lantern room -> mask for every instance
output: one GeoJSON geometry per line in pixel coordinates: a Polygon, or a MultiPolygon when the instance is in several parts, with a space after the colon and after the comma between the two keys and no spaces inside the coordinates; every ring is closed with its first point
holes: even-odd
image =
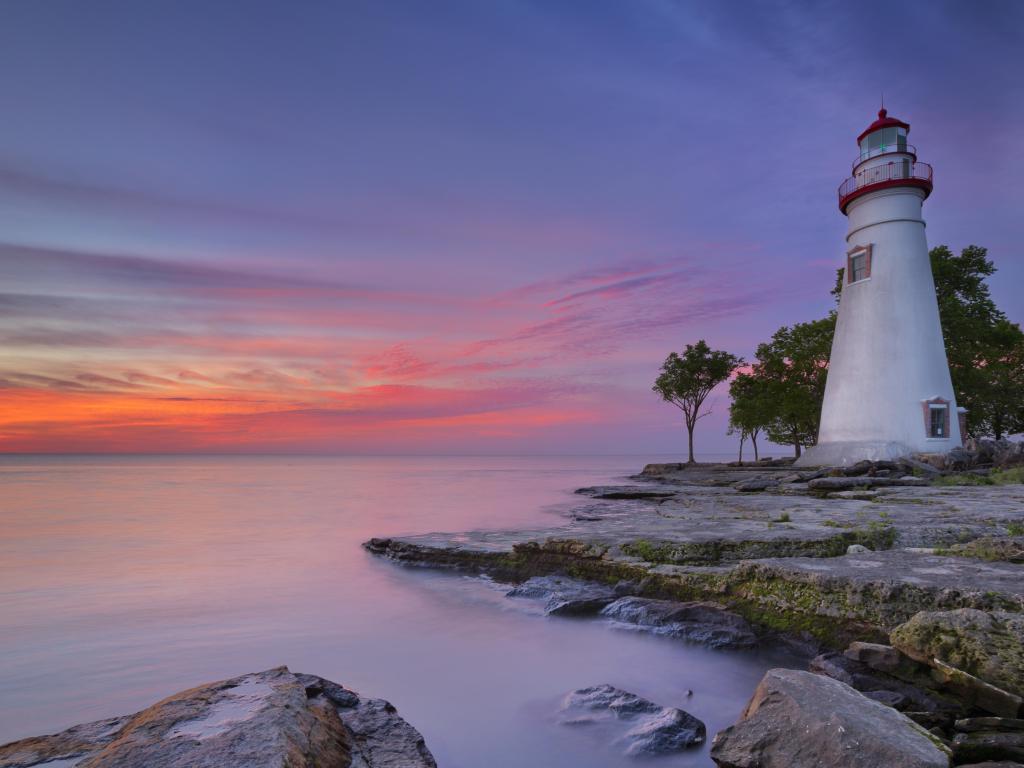
{"type": "Polygon", "coordinates": [[[910,128],[909,124],[888,116],[887,112],[883,107],[878,113],[878,118],[857,138],[860,149],[859,162],[881,154],[885,154],[893,152],[908,152],[914,155],[913,148],[907,144],[907,137],[910,128]]]}

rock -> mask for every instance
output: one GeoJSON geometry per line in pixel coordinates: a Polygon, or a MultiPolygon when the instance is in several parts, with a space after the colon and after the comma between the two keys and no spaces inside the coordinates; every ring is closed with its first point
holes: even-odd
{"type": "Polygon", "coordinates": [[[1024,719],[992,717],[976,717],[957,720],[954,725],[955,730],[964,732],[985,731],[1024,731],[1024,719]]]}
{"type": "Polygon", "coordinates": [[[889,768],[948,768],[949,756],[936,740],[916,723],[895,710],[863,696],[842,683],[820,675],[795,670],[773,669],[766,673],[738,723],[717,734],[711,747],[711,757],[720,768],[863,768],[867,766],[885,766],[889,768]]]}
{"type": "Polygon", "coordinates": [[[531,577],[505,594],[510,597],[545,599],[545,612],[550,615],[573,616],[580,616],[596,614],[619,597],[615,589],[602,584],[580,581],[560,576],[531,577]]]}
{"type": "Polygon", "coordinates": [[[735,489],[743,492],[758,492],[767,490],[776,487],[780,484],[780,480],[771,478],[756,478],[735,483],[733,486],[735,489]]]}
{"type": "Polygon", "coordinates": [[[993,463],[996,449],[996,441],[985,438],[968,438],[964,443],[964,448],[975,455],[977,464],[988,464],[993,463]]]}
{"type": "Polygon", "coordinates": [[[334,704],[343,724],[350,732],[353,745],[353,759],[352,768],[436,768],[436,763],[421,734],[398,714],[394,706],[385,700],[364,698],[340,685],[316,676],[301,674],[296,674],[296,678],[306,686],[307,695],[315,695],[320,691],[334,704]]]}
{"type": "Polygon", "coordinates": [[[961,765],[957,768],[1024,768],[1024,763],[1008,761],[987,761],[980,763],[973,763],[969,765],[961,765]]]}
{"type": "Polygon", "coordinates": [[[945,469],[956,472],[961,472],[970,468],[974,465],[976,456],[961,447],[955,447],[946,454],[945,459],[945,469]]]}
{"type": "Polygon", "coordinates": [[[561,723],[571,725],[590,724],[612,720],[621,721],[630,727],[615,741],[625,747],[625,754],[632,756],[662,754],[679,751],[690,746],[703,743],[706,737],[705,724],[682,709],[661,706],[634,694],[607,684],[576,690],[567,695],[563,702],[561,723]]]}
{"type": "Polygon", "coordinates": [[[1024,712],[1023,703],[1021,697],[990,684],[959,669],[952,667],[937,659],[933,659],[933,677],[967,705],[977,707],[1002,717],[1014,718],[1024,712]]]}
{"type": "Polygon", "coordinates": [[[608,605],[601,611],[601,615],[618,622],[714,648],[750,648],[757,645],[757,638],[750,626],[743,618],[713,603],[703,602],[680,602],[634,597],[623,597],[608,605]]]}
{"type": "Polygon", "coordinates": [[[849,477],[859,476],[868,474],[873,468],[873,462],[869,460],[861,460],[850,466],[839,468],[843,475],[849,477]]]}
{"type": "Polygon", "coordinates": [[[911,476],[897,477],[823,477],[808,481],[808,489],[819,492],[852,490],[862,488],[868,488],[906,486],[925,486],[929,484],[927,480],[911,476]]]}
{"type": "Polygon", "coordinates": [[[993,463],[1000,468],[1007,468],[1024,463],[1024,442],[1014,442],[1007,440],[996,441],[993,451],[993,463]]]}
{"type": "MultiPolygon", "coordinates": [[[[934,690],[936,684],[927,673],[910,674],[911,669],[901,666],[898,670],[905,679],[898,678],[891,674],[874,669],[844,654],[830,652],[818,656],[810,662],[809,671],[821,674],[849,685],[858,691],[875,699],[899,708],[938,714],[942,714],[944,722],[952,722],[953,715],[960,716],[967,713],[957,701],[934,690]]],[[[911,665],[917,663],[907,660],[911,665]]]]}
{"type": "Polygon", "coordinates": [[[965,763],[983,761],[1024,761],[1024,732],[973,732],[957,734],[953,742],[953,754],[955,763],[965,763]]]}
{"type": "Polygon", "coordinates": [[[856,641],[851,644],[843,654],[848,658],[862,663],[875,670],[894,675],[902,669],[908,672],[920,666],[891,646],[856,641]]]}
{"type": "Polygon", "coordinates": [[[596,486],[580,488],[575,491],[576,494],[589,496],[597,499],[616,500],[661,500],[675,496],[675,491],[669,490],[648,488],[633,486],[596,486]]]}
{"type": "Polygon", "coordinates": [[[847,547],[846,555],[868,554],[873,552],[865,546],[858,544],[852,544],[847,547]]]}
{"type": "Polygon", "coordinates": [[[838,655],[834,653],[828,653],[819,655],[812,659],[809,665],[809,671],[829,677],[848,685],[853,686],[854,682],[853,674],[840,663],[836,663],[835,658],[838,655]]]}
{"type": "Polygon", "coordinates": [[[907,656],[934,666],[935,659],[1018,696],[1024,695],[1024,613],[991,612],[968,608],[950,611],[921,612],[891,632],[891,643],[907,656]]]}
{"type": "Polygon", "coordinates": [[[91,768],[282,768],[316,765],[320,768],[437,768],[420,735],[385,702],[366,699],[334,683],[313,676],[295,675],[283,667],[193,688],[167,698],[134,715],[78,726],[56,735],[27,739],[0,747],[0,767],[13,768],[36,766],[91,768]]]}
{"type": "Polygon", "coordinates": [[[942,474],[940,469],[925,461],[921,461],[920,459],[911,457],[904,457],[899,460],[898,464],[907,471],[907,474],[915,475],[919,475],[923,477],[933,478],[942,474]]]}

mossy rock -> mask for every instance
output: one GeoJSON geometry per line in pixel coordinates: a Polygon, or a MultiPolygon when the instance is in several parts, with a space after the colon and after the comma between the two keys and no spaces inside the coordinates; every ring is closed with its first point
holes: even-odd
{"type": "Polygon", "coordinates": [[[1024,614],[998,611],[991,612],[967,608],[948,611],[919,613],[892,631],[890,636],[891,644],[910,657],[932,665],[934,659],[966,672],[990,684],[1019,696],[1024,696],[1024,614]]]}

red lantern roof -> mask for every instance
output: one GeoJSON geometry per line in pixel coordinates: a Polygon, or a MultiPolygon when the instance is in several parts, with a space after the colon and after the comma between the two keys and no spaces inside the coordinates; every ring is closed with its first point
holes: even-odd
{"type": "Polygon", "coordinates": [[[858,145],[862,139],[869,134],[877,130],[888,127],[901,127],[905,129],[909,132],[910,126],[906,123],[895,118],[889,117],[888,118],[886,108],[881,108],[878,113],[878,118],[865,130],[857,137],[858,145]]]}

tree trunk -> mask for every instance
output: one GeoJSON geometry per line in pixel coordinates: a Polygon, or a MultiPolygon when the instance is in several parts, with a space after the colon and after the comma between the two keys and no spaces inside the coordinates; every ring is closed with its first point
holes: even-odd
{"type": "Polygon", "coordinates": [[[755,462],[759,461],[759,456],[757,444],[756,439],[756,434],[751,436],[755,458],[755,462]]]}
{"type": "Polygon", "coordinates": [[[799,459],[801,456],[801,446],[797,438],[794,436],[795,457],[799,459]]]}
{"type": "Polygon", "coordinates": [[[695,463],[694,456],[694,444],[693,437],[694,427],[688,424],[687,426],[688,434],[688,463],[692,464],[695,463]]]}
{"type": "Polygon", "coordinates": [[[742,465],[743,459],[743,449],[745,438],[742,432],[741,432],[739,448],[738,462],[742,465]]]}

